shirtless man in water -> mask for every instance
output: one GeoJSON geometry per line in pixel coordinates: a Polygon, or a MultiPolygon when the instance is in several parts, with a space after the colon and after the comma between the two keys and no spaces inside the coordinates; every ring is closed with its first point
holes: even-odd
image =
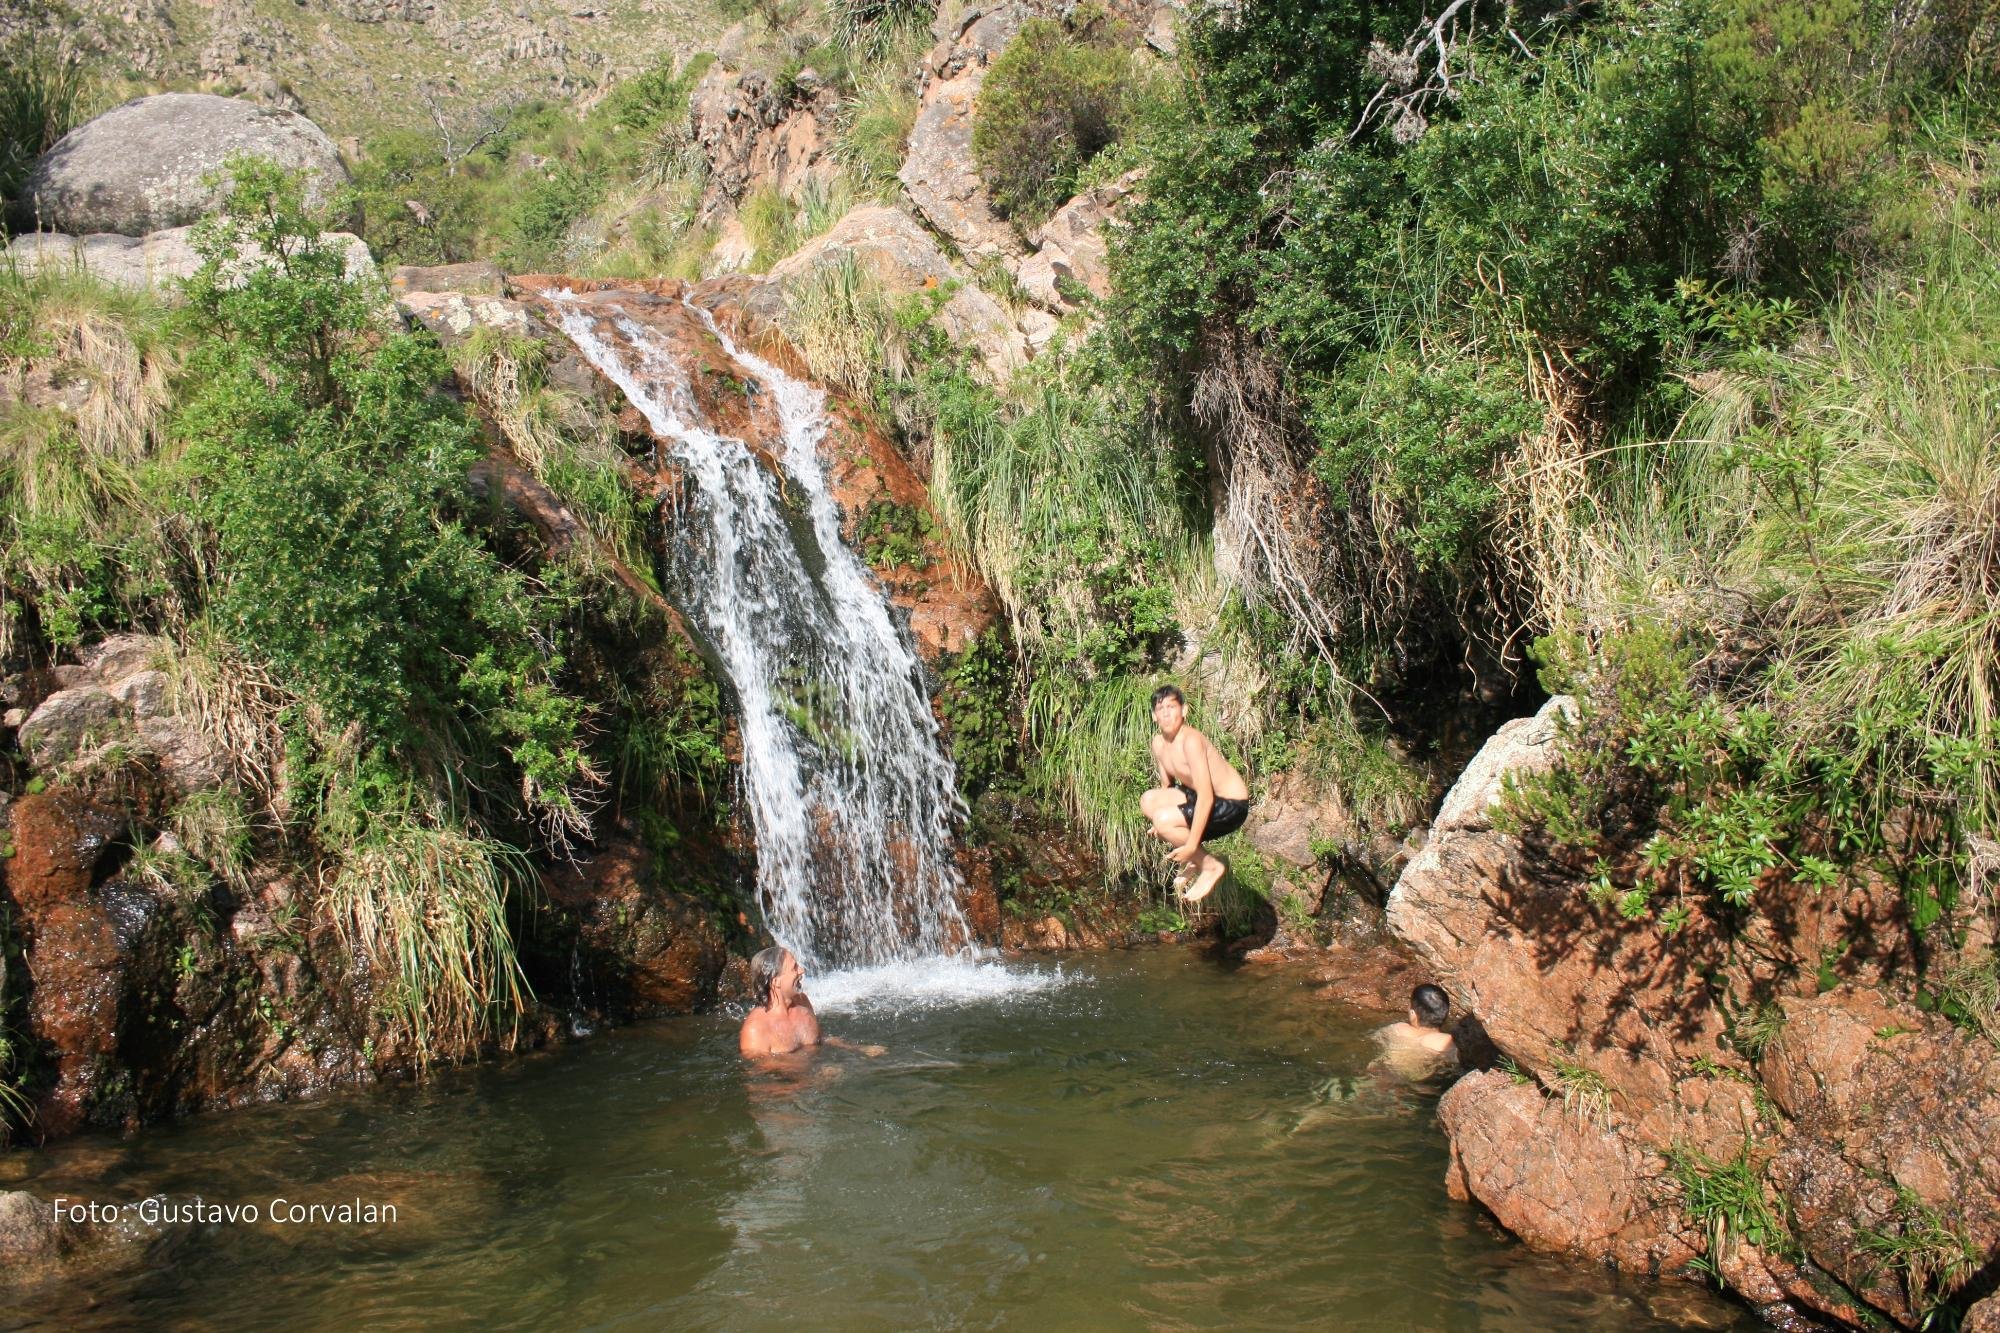
{"type": "Polygon", "coordinates": [[[1237,831],[1248,815],[1250,794],[1246,782],[1206,736],[1185,723],[1185,702],[1181,691],[1171,684],[1161,686],[1153,695],[1152,714],[1157,730],[1150,745],[1161,785],[1144,793],[1140,808],[1151,823],[1151,832],[1176,848],[1166,857],[1183,868],[1174,885],[1190,903],[1206,897],[1229,869],[1225,862],[1206,850],[1203,842],[1237,831]]]}
{"type": "Polygon", "coordinates": [[[739,1035],[739,1047],[744,1055],[759,1056],[786,1054],[821,1044],[822,1036],[814,1009],[800,986],[804,972],[791,951],[776,947],[760,951],[751,961],[752,990],[757,1004],[746,1017],[739,1035]]]}
{"type": "Polygon", "coordinates": [[[872,1057],[885,1053],[882,1046],[854,1044],[837,1038],[823,1038],[813,1006],[801,987],[803,971],[796,957],[788,949],[773,947],[761,951],[751,959],[751,983],[756,1005],[746,1017],[739,1034],[739,1048],[744,1055],[758,1057],[788,1054],[824,1044],[859,1051],[872,1057]]]}

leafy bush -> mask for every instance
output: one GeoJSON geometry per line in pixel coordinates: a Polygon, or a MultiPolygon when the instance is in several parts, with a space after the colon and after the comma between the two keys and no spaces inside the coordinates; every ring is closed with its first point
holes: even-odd
{"type": "Polygon", "coordinates": [[[440,391],[449,363],[428,338],[376,330],[370,321],[380,292],[345,276],[343,255],[303,210],[298,181],[263,163],[238,161],[229,211],[202,230],[197,243],[206,263],[188,285],[190,319],[197,338],[190,360],[192,383],[179,425],[187,446],[180,467],[187,510],[210,531],[213,612],[224,628],[322,708],[334,729],[354,724],[366,740],[417,761],[461,756],[470,776],[501,759],[515,767],[526,807],[561,816],[593,776],[579,738],[588,709],[556,685],[564,594],[505,566],[466,525],[466,470],[480,454],[475,427],[459,405],[440,391]],[[236,257],[251,243],[283,262],[246,264],[236,257]]]}
{"type": "Polygon", "coordinates": [[[969,802],[1012,766],[1018,728],[1014,691],[1014,666],[999,631],[990,629],[959,653],[943,671],[943,684],[937,698],[937,710],[945,725],[950,753],[958,774],[960,791],[969,802]]]}
{"type": "Polygon", "coordinates": [[[1123,34],[1074,33],[1052,19],[1031,19],[993,62],[978,95],[972,138],[973,158],[999,212],[1024,230],[1038,224],[1074,193],[1080,170],[1117,139],[1122,127],[1128,59],[1119,41],[1123,34]]]}

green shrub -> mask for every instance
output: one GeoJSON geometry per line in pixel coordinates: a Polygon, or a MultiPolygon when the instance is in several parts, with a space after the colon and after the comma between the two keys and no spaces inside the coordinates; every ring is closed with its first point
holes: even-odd
{"type": "Polygon", "coordinates": [[[988,629],[956,656],[942,671],[943,683],[937,698],[937,710],[945,725],[950,753],[957,771],[961,792],[970,802],[1012,766],[1019,725],[1013,694],[1014,669],[1004,641],[997,629],[988,629]]]}
{"type": "Polygon", "coordinates": [[[371,324],[380,291],[345,276],[342,256],[302,209],[298,180],[266,164],[238,161],[229,210],[199,235],[205,266],[188,284],[192,379],[179,424],[186,447],[178,468],[186,510],[210,533],[212,613],[226,631],[322,709],[333,730],[354,725],[366,742],[415,760],[460,764],[467,779],[496,764],[511,769],[528,810],[561,823],[574,820],[578,792],[595,778],[578,736],[589,708],[558,685],[567,590],[537,583],[495,557],[470,526],[466,471],[482,452],[465,409],[441,391],[450,365],[429,338],[381,331],[371,324]],[[284,263],[243,265],[234,256],[252,240],[284,263]]]}
{"type": "Polygon", "coordinates": [[[974,159],[998,211],[1024,230],[1037,225],[1074,193],[1081,169],[1120,136],[1129,61],[1115,34],[1077,36],[1053,19],[1030,19],[994,62],[982,85],[975,110],[972,145],[974,159]]]}

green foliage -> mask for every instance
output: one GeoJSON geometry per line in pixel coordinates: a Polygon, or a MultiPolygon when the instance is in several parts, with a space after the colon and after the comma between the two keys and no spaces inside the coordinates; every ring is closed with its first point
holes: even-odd
{"type": "Polygon", "coordinates": [[[63,30],[67,15],[31,0],[13,18],[12,36],[0,48],[0,223],[12,212],[18,225],[32,230],[36,221],[21,204],[22,191],[35,162],[71,129],[85,120],[96,84],[83,49],[63,30]]]}
{"type": "MultiPolygon", "coordinates": [[[[491,257],[515,271],[579,266],[592,257],[602,229],[582,227],[596,210],[615,208],[643,189],[671,198],[698,189],[708,164],[686,130],[688,97],[713,58],[701,55],[677,68],[670,59],[619,82],[581,117],[551,103],[491,106],[450,133],[395,129],[369,139],[354,174],[362,232],[383,263],[444,263],[491,257]]],[[[654,277],[692,228],[692,212],[684,207],[660,208],[658,200],[635,205],[620,226],[652,234],[627,240],[615,262],[631,267],[651,255],[654,277]]]]}
{"type": "Polygon", "coordinates": [[[885,497],[877,497],[864,511],[856,526],[854,540],[868,564],[878,569],[887,570],[907,567],[921,571],[930,564],[929,545],[939,535],[936,526],[928,511],[918,506],[901,505],[885,497]]]}
{"type": "Polygon", "coordinates": [[[960,791],[970,802],[1012,766],[1018,729],[1014,705],[1014,666],[999,630],[990,628],[965,648],[942,670],[943,682],[935,705],[945,725],[950,752],[958,774],[960,791]]]}
{"type": "Polygon", "coordinates": [[[1130,62],[1124,48],[1126,33],[1099,19],[1094,24],[1031,18],[994,61],[978,94],[972,137],[973,158],[999,212],[1025,231],[1040,223],[1076,190],[1079,173],[1096,155],[1115,142],[1121,133],[1130,62]]]}
{"type": "Polygon", "coordinates": [[[1955,1288],[1981,1263],[1981,1252],[1962,1231],[1949,1225],[1912,1190],[1898,1186],[1896,1207],[1884,1227],[1858,1227],[1855,1232],[1858,1249],[1872,1261],[1870,1279],[1885,1271],[1895,1274],[1903,1285],[1911,1307],[1920,1314],[1919,1328],[1931,1328],[1945,1314],[1955,1288]]]}
{"type": "Polygon", "coordinates": [[[1913,925],[1922,932],[1957,910],[1973,834],[1993,825],[2000,786],[2000,722],[1992,706],[2000,680],[2000,607],[1989,579],[2000,459],[1989,428],[1994,349],[2000,346],[2000,273],[1990,261],[1991,221],[1950,222],[1919,246],[1909,269],[1844,299],[1815,351],[1737,351],[1684,428],[1695,470],[1680,540],[1695,551],[1692,586],[1676,587],[1651,573],[1632,627],[1605,630],[1594,642],[1558,634],[1541,644],[1549,684],[1582,688],[1585,713],[1558,769],[1509,795],[1510,816],[1577,854],[1603,854],[1608,888],[1638,917],[1671,903],[1662,925],[1683,922],[1697,890],[1724,914],[1749,910],[1769,888],[1821,892],[1869,871],[1903,886],[1913,925]],[[1675,631],[1676,608],[1740,573],[1752,591],[1731,625],[1675,631]],[[1632,807],[1658,810],[1656,827],[1629,829],[1632,807]],[[1636,865],[1624,849],[1645,843],[1636,865]]]}
{"type": "Polygon", "coordinates": [[[1135,919],[1135,928],[1141,932],[1179,934],[1191,928],[1188,919],[1179,909],[1168,903],[1156,903],[1142,910],[1135,919]]]}
{"type": "Polygon", "coordinates": [[[1460,352],[1417,356],[1411,348],[1391,348],[1374,361],[1362,361],[1315,397],[1308,421],[1323,444],[1316,466],[1322,478],[1338,493],[1358,480],[1397,509],[1397,528],[1419,570],[1450,567],[1478,549],[1500,495],[1493,464],[1541,421],[1542,411],[1509,371],[1460,352]]]}
{"type": "Polygon", "coordinates": [[[1699,1264],[1720,1282],[1719,1263],[1738,1240],[1746,1241],[1766,1252],[1785,1252],[1793,1245],[1780,1202],[1774,1201],[1764,1182],[1761,1169],[1751,1162],[1751,1145],[1747,1141],[1735,1157],[1724,1163],[1686,1145],[1676,1145],[1665,1153],[1668,1166],[1683,1190],[1683,1207],[1707,1236],[1707,1253],[1699,1264]]]}
{"type": "Polygon", "coordinates": [[[449,364],[429,339],[371,329],[376,292],[344,275],[341,256],[302,209],[297,181],[261,164],[239,161],[229,208],[198,240],[207,263],[188,285],[192,383],[179,425],[187,446],[178,470],[187,509],[211,534],[211,610],[225,630],[322,708],[334,729],[355,725],[365,740],[414,759],[456,757],[467,779],[504,761],[514,772],[528,810],[567,820],[592,772],[578,737],[589,709],[558,685],[560,629],[571,593],[557,584],[537,584],[501,562],[466,525],[466,470],[479,454],[475,427],[458,404],[440,392],[449,364]],[[234,258],[246,241],[280,260],[246,268],[234,258]]]}

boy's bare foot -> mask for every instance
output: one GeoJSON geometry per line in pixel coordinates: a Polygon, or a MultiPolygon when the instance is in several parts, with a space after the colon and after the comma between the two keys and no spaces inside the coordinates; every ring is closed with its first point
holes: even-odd
{"type": "Polygon", "coordinates": [[[1227,871],[1227,865],[1219,858],[1210,856],[1208,865],[1184,894],[1185,900],[1189,902],[1198,902],[1207,896],[1215,887],[1227,871]]]}

